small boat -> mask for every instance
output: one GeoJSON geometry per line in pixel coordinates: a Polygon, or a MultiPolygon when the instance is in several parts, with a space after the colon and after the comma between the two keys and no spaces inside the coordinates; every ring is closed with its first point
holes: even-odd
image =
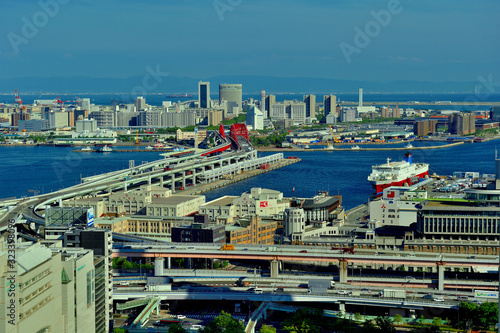
{"type": "Polygon", "coordinates": [[[152,150],[155,148],[152,146],[146,146],[145,149],[148,150],[152,150]]]}
{"type": "Polygon", "coordinates": [[[88,146],[84,147],[80,150],[82,151],[85,151],[90,152],[94,150],[90,147],[88,146]]]}
{"type": "Polygon", "coordinates": [[[303,148],[308,149],[310,148],[309,145],[307,145],[303,148]]]}
{"type": "Polygon", "coordinates": [[[352,146],[351,149],[356,150],[360,149],[360,147],[358,146],[352,146]]]}
{"type": "Polygon", "coordinates": [[[409,149],[412,148],[414,147],[410,144],[412,143],[409,143],[404,147],[409,149]]]}
{"type": "Polygon", "coordinates": [[[105,146],[98,150],[98,152],[112,152],[113,150],[112,148],[106,145],[105,146]]]}

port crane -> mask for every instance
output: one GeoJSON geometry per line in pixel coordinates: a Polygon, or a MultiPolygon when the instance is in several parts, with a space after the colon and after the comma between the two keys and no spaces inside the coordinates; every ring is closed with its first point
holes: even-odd
{"type": "Polygon", "coordinates": [[[23,103],[22,99],[20,97],[17,88],[15,91],[15,101],[18,105],[18,108],[22,110],[25,110],[26,107],[22,105],[23,103]]]}

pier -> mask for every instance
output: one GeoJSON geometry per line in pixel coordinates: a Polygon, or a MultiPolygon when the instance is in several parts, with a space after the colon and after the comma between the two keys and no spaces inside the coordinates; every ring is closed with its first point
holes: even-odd
{"type": "MultiPolygon", "coordinates": [[[[306,149],[282,148],[256,148],[260,152],[291,152],[293,153],[298,152],[327,151],[331,152],[340,151],[354,151],[352,152],[361,151],[398,151],[419,150],[423,150],[440,149],[447,148],[464,144],[464,142],[457,142],[444,145],[423,147],[414,147],[410,148],[402,147],[373,148],[361,148],[357,149],[345,148],[336,148],[332,149],[324,148],[310,148],[306,149]]],[[[351,145],[357,145],[352,143],[351,145]]]]}

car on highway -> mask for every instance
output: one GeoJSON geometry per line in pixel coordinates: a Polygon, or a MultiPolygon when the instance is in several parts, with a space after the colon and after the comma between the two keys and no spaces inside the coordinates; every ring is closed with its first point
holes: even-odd
{"type": "Polygon", "coordinates": [[[444,298],[442,297],[435,297],[432,299],[436,302],[444,302],[444,298]]]}
{"type": "Polygon", "coordinates": [[[177,319],[184,319],[187,317],[184,315],[177,315],[177,319]]]}
{"type": "Polygon", "coordinates": [[[360,292],[367,293],[371,293],[372,291],[370,289],[364,288],[360,290],[362,291],[360,292]]]}
{"type": "Polygon", "coordinates": [[[303,250],[298,253],[307,253],[307,250],[303,250]]]}
{"type": "Polygon", "coordinates": [[[434,298],[435,297],[431,294],[427,294],[421,297],[424,299],[429,299],[433,300],[434,298]]]}
{"type": "Polygon", "coordinates": [[[349,293],[345,290],[339,290],[338,289],[337,294],[346,295],[349,293]]]}

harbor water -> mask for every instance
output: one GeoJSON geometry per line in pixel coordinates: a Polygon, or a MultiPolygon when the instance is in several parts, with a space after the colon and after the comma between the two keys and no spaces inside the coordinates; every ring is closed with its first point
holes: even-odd
{"type": "MultiPolygon", "coordinates": [[[[321,191],[328,191],[331,195],[343,195],[343,205],[349,209],[366,202],[374,192],[367,179],[373,165],[386,163],[388,157],[394,161],[403,160],[403,151],[377,151],[333,150],[331,151],[297,152],[284,151],[285,157],[297,156],[303,161],[205,193],[207,201],[226,195],[239,195],[255,186],[281,191],[285,197],[310,197],[321,191]]],[[[82,177],[128,168],[131,159],[137,165],[162,158],[158,153],[125,152],[121,153],[73,153],[73,147],[2,146],[0,148],[1,161],[0,168],[0,198],[13,197],[32,196],[33,192],[46,193],[79,183],[82,177]]],[[[429,174],[449,175],[456,171],[473,171],[492,174],[494,170],[495,149],[499,142],[494,140],[488,142],[469,144],[446,148],[413,151],[413,161],[429,163],[429,174]]],[[[414,146],[430,143],[412,142],[414,146]]],[[[273,153],[258,153],[264,155],[273,153]]]]}

